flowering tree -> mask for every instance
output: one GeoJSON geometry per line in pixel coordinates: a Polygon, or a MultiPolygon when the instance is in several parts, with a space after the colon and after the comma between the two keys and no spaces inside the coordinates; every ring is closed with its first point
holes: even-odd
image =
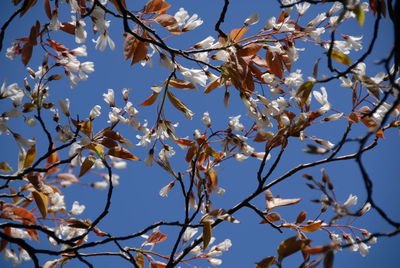
{"type": "MultiPolygon", "coordinates": [[[[366,164],[365,155],[381,157],[384,153],[374,151],[390,137],[396,137],[400,121],[399,73],[400,51],[399,27],[400,1],[362,0],[288,0],[275,2],[277,13],[262,24],[258,12],[241,21],[229,22],[230,0],[212,2],[211,11],[215,16],[206,38],[193,35],[203,25],[203,19],[170,1],[154,0],[139,4],[123,0],[12,0],[14,11],[3,16],[0,38],[0,50],[6,41],[12,43],[6,50],[8,60],[21,61],[27,72],[16,72],[20,80],[3,82],[1,88],[0,140],[5,147],[14,149],[2,154],[0,165],[1,200],[0,247],[4,259],[15,264],[27,262],[35,267],[94,266],[91,261],[103,256],[124,260],[129,267],[217,266],[222,263],[221,255],[235,243],[234,237],[221,237],[218,229],[231,228],[243,236],[262,222],[262,233],[280,235],[276,241],[267,241],[274,249],[247,261],[259,268],[274,266],[283,267],[293,253],[302,257],[290,264],[305,267],[332,267],[336,256],[344,247],[365,256],[378,237],[392,237],[400,232],[400,223],[376,201],[370,167],[366,164]],[[127,68],[133,73],[144,69],[156,76],[153,81],[134,81],[133,88],[111,89],[101,88],[104,104],[87,107],[81,97],[60,97],[60,88],[85,87],[94,75],[96,58],[88,61],[81,60],[94,53],[116,49],[108,55],[122,54],[126,62],[108,69],[127,68]],[[146,192],[135,204],[126,204],[121,220],[126,222],[130,214],[145,221],[119,231],[112,210],[119,183],[119,174],[141,174],[142,179],[131,191],[135,194],[146,192]],[[365,69],[375,50],[382,21],[395,30],[385,35],[387,54],[379,59],[380,72],[371,74],[365,69]],[[345,167],[347,161],[357,173],[359,185],[346,180],[344,190],[334,186],[341,181],[325,167],[336,163],[336,168],[345,167]],[[174,199],[166,208],[166,216],[157,216],[148,206],[158,196],[174,199]],[[373,227],[361,219],[372,213],[385,224],[373,227]],[[286,190],[280,186],[291,180],[299,181],[306,188],[286,190]],[[239,188],[239,194],[224,200],[231,183],[239,188]],[[13,23],[26,18],[30,22],[17,32],[13,30],[13,23]],[[350,26],[370,37],[367,42],[359,35],[347,34],[350,26]],[[81,200],[86,195],[97,200],[86,208],[81,200]],[[144,187],[145,180],[165,185],[160,188],[144,187]],[[251,222],[240,217],[243,210],[251,212],[251,222]],[[153,178],[145,165],[162,172],[153,178]],[[353,191],[365,193],[360,203],[353,191]],[[134,212],[142,206],[149,214],[134,212]],[[104,190],[96,197],[91,193],[96,190],[104,190]],[[151,89],[139,90],[136,83],[151,89]],[[234,182],[235,173],[243,178],[234,182]],[[293,164],[290,153],[298,158],[293,164]],[[226,169],[233,171],[228,178],[226,169]]],[[[97,77],[97,89],[108,81],[118,83],[110,75],[97,77]]],[[[265,13],[271,3],[261,3],[252,10],[265,13]]],[[[133,183],[123,177],[124,189],[133,183]]],[[[241,253],[250,245],[237,245],[241,253]]],[[[2,59],[2,67],[9,63],[2,59]]]]}

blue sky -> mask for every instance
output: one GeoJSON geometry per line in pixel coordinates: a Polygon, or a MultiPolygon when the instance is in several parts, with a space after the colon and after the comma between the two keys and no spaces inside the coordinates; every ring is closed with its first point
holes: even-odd
{"type": "MultiPolygon", "coordinates": [[[[162,84],[168,74],[167,70],[158,66],[156,60],[153,68],[143,68],[139,65],[131,66],[122,57],[122,23],[108,17],[111,21],[110,35],[117,45],[115,51],[96,51],[91,41],[94,37],[88,27],[87,45],[89,54],[87,60],[94,61],[96,71],[77,87],[71,89],[68,82],[63,80],[52,83],[50,99],[55,102],[61,99],[70,98],[72,115],[84,119],[95,104],[103,105],[102,115],[93,122],[95,131],[104,128],[108,112],[102,96],[110,87],[116,91],[116,102],[122,105],[121,88],[132,88],[131,96],[133,104],[139,109],[139,119],[154,122],[156,115],[155,107],[138,107],[151,93],[150,86],[162,84]]],[[[127,169],[114,171],[120,176],[120,185],[115,188],[111,211],[99,227],[117,236],[135,232],[157,221],[183,219],[183,201],[178,188],[174,188],[166,199],[157,195],[161,188],[171,181],[171,177],[158,167],[147,167],[141,162],[130,162],[127,169]]],[[[276,248],[280,241],[296,234],[288,229],[282,235],[266,225],[259,225],[260,218],[249,210],[243,209],[234,216],[241,221],[240,225],[225,223],[214,229],[217,244],[227,238],[232,239],[233,247],[222,255],[223,267],[251,267],[264,257],[276,254],[276,248]]],[[[228,117],[241,114],[245,125],[249,121],[242,103],[236,91],[231,90],[231,104],[223,109],[223,91],[221,87],[208,95],[204,95],[201,89],[195,92],[174,91],[196,114],[191,122],[168,104],[164,115],[172,122],[181,122],[176,132],[179,137],[191,136],[195,128],[205,131],[200,121],[202,113],[209,110],[213,123],[213,129],[226,129],[228,117]]],[[[385,138],[373,152],[365,155],[365,163],[375,184],[375,199],[392,217],[399,216],[399,204],[396,158],[399,145],[398,132],[389,129],[385,138]]],[[[249,194],[256,185],[257,160],[251,160],[240,163],[232,159],[217,168],[220,186],[227,190],[222,197],[214,197],[214,207],[230,208],[249,194]]],[[[173,47],[185,49],[211,35],[217,37],[213,29],[224,1],[168,1],[173,7],[167,12],[173,15],[182,6],[191,14],[196,13],[205,21],[202,26],[183,35],[170,38],[166,42],[173,47]]],[[[11,61],[4,56],[5,50],[15,38],[25,37],[34,21],[44,19],[42,4],[38,3],[26,16],[14,20],[6,33],[0,58],[1,79],[6,80],[8,84],[16,82],[21,85],[27,74],[19,59],[11,61]]],[[[400,241],[398,237],[388,239],[379,239],[378,244],[373,245],[367,258],[344,250],[335,255],[335,267],[376,267],[384,262],[386,267],[397,267],[397,246],[400,241]]],[[[295,206],[281,208],[276,211],[289,221],[294,221],[297,214],[303,210],[309,212],[309,218],[317,215],[320,206],[309,201],[320,197],[320,193],[307,188],[300,172],[270,190],[275,194],[285,198],[303,197],[302,201],[295,206]]],[[[242,25],[245,18],[257,11],[261,18],[259,25],[254,26],[253,34],[272,16],[280,16],[277,1],[248,0],[244,1],[232,1],[222,27],[227,32],[242,25]]],[[[353,161],[324,165],[337,190],[338,200],[344,202],[350,193],[358,195],[360,205],[365,199],[365,192],[359,171],[353,161]]],[[[90,173],[81,178],[82,185],[76,185],[63,189],[66,199],[67,209],[76,199],[87,207],[81,219],[95,217],[104,207],[106,191],[99,191],[84,185],[100,180],[96,173],[90,173]]],[[[272,177],[276,178],[298,164],[318,160],[318,156],[303,154],[304,144],[292,138],[280,164],[272,177]]],[[[392,43],[392,30],[386,19],[382,25],[376,49],[367,65],[367,73],[372,76],[381,71],[380,66],[374,65],[374,61],[387,55],[392,43]]],[[[329,74],[324,66],[326,62],[323,49],[298,42],[297,46],[306,48],[305,52],[300,52],[300,60],[291,68],[302,69],[305,77],[311,76],[313,64],[318,57],[322,57],[320,73],[329,74]]],[[[309,133],[336,143],[346,126],[347,122],[343,119],[330,125],[317,125],[310,128],[309,133]]],[[[335,83],[325,85],[334,108],[348,112],[350,102],[349,91],[335,83]]],[[[369,43],[374,17],[368,12],[363,29],[354,20],[339,30],[348,35],[364,35],[364,47],[369,43]]],[[[373,232],[391,230],[373,211],[356,221],[355,225],[373,232]]],[[[15,166],[17,156],[16,145],[11,136],[1,135],[0,161],[9,161],[15,166]]],[[[41,153],[46,148],[44,138],[38,127],[29,130],[20,120],[9,124],[14,129],[27,137],[36,137],[41,153]]],[[[114,257],[98,257],[88,259],[97,267],[129,267],[129,263],[114,257]]],[[[155,247],[157,252],[167,254],[174,241],[176,229],[162,226],[161,230],[169,235],[168,240],[155,247]]],[[[186,163],[181,160],[185,152],[175,147],[177,154],[171,162],[179,170],[186,169],[186,163]]],[[[62,41],[69,48],[76,48],[73,37],[63,34],[54,34],[53,39],[62,41]]],[[[121,125],[118,130],[135,144],[138,132],[121,125]]],[[[300,253],[283,261],[287,268],[297,266],[301,261],[300,253]]],[[[327,235],[311,234],[310,238],[314,240],[313,246],[328,242],[327,235]]],[[[36,51],[29,65],[33,70],[41,63],[41,54],[36,51]]],[[[15,9],[8,4],[2,4],[1,17],[5,18],[15,9]]],[[[147,150],[137,147],[131,151],[142,159],[146,157],[147,150]]],[[[321,10],[310,8],[303,21],[305,23],[321,10]]],[[[304,171],[319,179],[321,166],[304,171]]],[[[138,247],[144,240],[137,239],[122,244],[126,246],[138,247]]],[[[357,137],[365,131],[365,126],[357,125],[352,137],[357,137]]],[[[253,204],[263,209],[265,201],[260,196],[253,204]]],[[[132,10],[139,10],[145,3],[132,3],[132,10]]],[[[97,250],[102,251],[115,250],[110,244],[97,250]]],[[[50,113],[47,117],[49,129],[54,129],[50,113]]],[[[0,267],[11,267],[10,263],[0,259],[0,267]]],[[[343,153],[353,152],[356,146],[348,146],[343,153]]],[[[201,267],[209,267],[208,262],[192,263],[201,267]]],[[[24,263],[19,267],[31,267],[31,263],[24,263]]],[[[1,112],[5,111],[6,104],[1,103],[1,112]]],[[[272,150],[272,158],[276,157],[277,152],[272,150]]],[[[169,34],[165,31],[161,31],[162,37],[169,34]]],[[[353,53],[353,60],[361,53],[353,53]]],[[[75,262],[69,266],[81,267],[75,262]]],[[[48,256],[41,256],[42,263],[48,256]]],[[[70,20],[68,13],[64,18],[70,20]]]]}

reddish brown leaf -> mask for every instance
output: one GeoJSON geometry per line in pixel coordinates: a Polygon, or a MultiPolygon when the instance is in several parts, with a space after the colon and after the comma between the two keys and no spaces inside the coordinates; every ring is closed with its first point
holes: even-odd
{"type": "Polygon", "coordinates": [[[204,90],[204,93],[208,94],[209,93],[215,89],[222,86],[221,81],[221,80],[222,79],[218,78],[214,80],[207,85],[204,90]]]}
{"type": "Polygon", "coordinates": [[[171,5],[167,3],[163,0],[150,0],[146,5],[144,9],[144,12],[147,13],[163,13],[171,7],[171,5]]]}
{"type": "Polygon", "coordinates": [[[12,209],[14,210],[13,211],[14,215],[18,216],[24,219],[28,220],[33,223],[35,222],[36,218],[33,213],[29,211],[24,208],[20,207],[16,207],[12,209]]]}
{"type": "MultiPolygon", "coordinates": [[[[58,162],[59,162],[59,156],[57,151],[55,152],[53,152],[47,159],[47,163],[45,164],[45,168],[46,168],[58,162]]],[[[52,168],[46,172],[46,174],[50,174],[54,173],[58,171],[58,168],[56,167],[54,167],[52,168]]]]}
{"type": "Polygon", "coordinates": [[[132,58],[131,65],[132,65],[145,59],[147,55],[148,49],[148,43],[146,42],[142,42],[138,40],[138,43],[135,50],[132,58]]]}
{"type": "Polygon", "coordinates": [[[190,140],[184,139],[176,139],[175,141],[180,144],[186,146],[194,146],[195,144],[195,142],[190,140]]]}
{"type": "Polygon", "coordinates": [[[263,46],[260,44],[254,43],[250,43],[237,51],[237,55],[242,57],[247,56],[252,56],[256,54],[260,49],[263,46]]]}
{"type": "Polygon", "coordinates": [[[155,18],[155,21],[162,26],[172,33],[177,34],[181,33],[178,23],[174,16],[172,16],[168,14],[161,14],[155,18]]]}
{"type": "Polygon", "coordinates": [[[318,221],[307,225],[301,226],[301,230],[305,232],[312,232],[316,231],[320,229],[323,222],[322,221],[318,221]]]}
{"type": "Polygon", "coordinates": [[[37,3],[37,0],[25,0],[22,6],[22,9],[20,13],[20,16],[22,16],[31,8],[37,3]]]}
{"type": "Polygon", "coordinates": [[[24,65],[26,66],[29,62],[31,58],[33,50],[33,46],[29,43],[25,43],[22,49],[22,54],[21,59],[24,65]]]}
{"type": "Polygon", "coordinates": [[[281,242],[279,246],[278,245],[278,250],[279,260],[280,260],[299,251],[309,244],[312,240],[297,240],[297,236],[295,236],[281,242]]]}
{"type": "Polygon", "coordinates": [[[140,160],[140,159],[131,153],[126,149],[120,146],[115,147],[111,148],[110,148],[108,152],[108,155],[114,156],[120,158],[128,160],[132,160],[135,161],[140,160]]]}
{"type": "Polygon", "coordinates": [[[96,160],[96,158],[94,156],[90,155],[89,156],[85,158],[84,162],[82,163],[78,177],[80,177],[87,173],[92,167],[94,164],[96,160]]]}
{"type": "Polygon", "coordinates": [[[270,72],[275,75],[281,79],[282,79],[283,75],[284,68],[283,67],[280,55],[276,53],[272,52],[267,52],[266,58],[270,72]]]}
{"type": "Polygon", "coordinates": [[[153,104],[156,100],[158,96],[158,93],[153,92],[145,101],[140,104],[140,106],[149,106],[153,104]]]}
{"type": "Polygon", "coordinates": [[[256,263],[256,268],[266,268],[272,266],[275,262],[275,256],[271,256],[267,257],[263,259],[259,262],[256,263]]]}
{"type": "Polygon", "coordinates": [[[203,221],[203,247],[201,248],[206,249],[211,239],[212,235],[212,225],[211,221],[207,220],[203,221]]]}
{"type": "Polygon", "coordinates": [[[194,89],[196,89],[196,86],[192,83],[188,81],[174,78],[173,78],[169,80],[169,85],[175,88],[187,90],[194,89]]]}
{"type": "Polygon", "coordinates": [[[75,30],[76,26],[68,22],[63,22],[61,27],[59,28],[63,31],[69,34],[74,35],[75,35],[75,30]]]}
{"type": "Polygon", "coordinates": [[[196,146],[191,146],[193,147],[190,147],[185,157],[186,162],[190,162],[193,158],[196,152],[197,148],[196,146]]]}
{"type": "Polygon", "coordinates": [[[148,244],[155,244],[160,243],[166,240],[167,239],[167,235],[158,231],[157,232],[153,232],[146,241],[145,243],[148,244]]]}
{"type": "Polygon", "coordinates": [[[298,215],[296,221],[296,223],[300,223],[304,222],[305,218],[306,220],[307,213],[305,211],[301,211],[298,215]]]}
{"type": "Polygon", "coordinates": [[[230,40],[232,40],[234,42],[238,42],[249,29],[248,27],[243,27],[241,28],[233,29],[228,36],[230,40]]]}

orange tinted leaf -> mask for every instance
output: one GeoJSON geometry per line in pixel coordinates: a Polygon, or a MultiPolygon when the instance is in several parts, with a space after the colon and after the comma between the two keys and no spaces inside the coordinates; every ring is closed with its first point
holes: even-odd
{"type": "Polygon", "coordinates": [[[191,89],[196,89],[196,86],[192,83],[188,81],[174,78],[173,78],[169,80],[169,85],[175,88],[182,89],[186,89],[184,90],[191,89]]]}
{"type": "Polygon", "coordinates": [[[35,222],[36,218],[33,213],[29,211],[24,208],[20,207],[16,207],[12,209],[14,210],[13,211],[14,215],[18,216],[24,219],[28,220],[32,222],[35,222]]]}
{"type": "Polygon", "coordinates": [[[115,146],[117,147],[110,148],[108,152],[108,155],[114,156],[120,158],[128,160],[132,160],[135,161],[140,160],[140,159],[131,153],[126,149],[120,146],[115,146]]]}
{"type": "Polygon", "coordinates": [[[28,150],[26,155],[23,167],[26,168],[30,166],[31,166],[34,161],[36,157],[36,146],[34,143],[28,150]]]}
{"type": "Polygon", "coordinates": [[[324,246],[308,247],[308,246],[302,249],[302,251],[306,253],[314,255],[316,254],[320,254],[326,251],[329,247],[324,246]]]}
{"type": "Polygon", "coordinates": [[[174,95],[168,89],[167,94],[168,98],[175,108],[184,113],[186,118],[191,119],[192,119],[193,112],[181,101],[174,95]]]}
{"type": "Polygon", "coordinates": [[[156,100],[158,96],[158,93],[153,92],[145,101],[140,104],[142,106],[149,106],[153,104],[156,100]]]}
{"type": "Polygon", "coordinates": [[[205,87],[204,92],[204,93],[208,94],[209,93],[215,89],[222,86],[221,81],[221,79],[219,78],[217,79],[216,79],[211,82],[205,87]]]}
{"type": "Polygon", "coordinates": [[[299,251],[309,244],[312,240],[297,240],[296,236],[289,238],[284,241],[282,241],[278,247],[278,252],[279,260],[283,260],[282,259],[299,251]]]}
{"type": "Polygon", "coordinates": [[[228,37],[230,37],[228,38],[234,42],[238,42],[249,29],[248,27],[243,27],[241,28],[233,29],[230,33],[228,37]]]}
{"type": "Polygon", "coordinates": [[[256,54],[260,49],[262,46],[261,44],[253,43],[250,44],[245,46],[237,51],[237,55],[242,57],[245,56],[252,56],[256,54]]]}
{"type": "MultiPolygon", "coordinates": [[[[45,166],[46,168],[58,162],[59,162],[59,156],[57,151],[55,151],[47,158],[47,162],[45,166]]],[[[58,171],[58,168],[56,167],[54,167],[52,168],[46,172],[46,174],[50,174],[54,173],[58,171]]]]}
{"type": "Polygon", "coordinates": [[[299,203],[301,200],[301,198],[286,199],[275,197],[271,198],[273,199],[267,200],[267,209],[269,210],[273,209],[277,207],[293,205],[299,203]]]}
{"type": "Polygon", "coordinates": [[[107,233],[104,232],[99,229],[100,228],[94,227],[93,230],[97,236],[103,237],[108,235],[107,234],[107,233]]]}
{"type": "Polygon", "coordinates": [[[84,162],[82,163],[78,177],[80,177],[87,173],[91,168],[94,164],[96,160],[96,158],[94,156],[90,155],[89,156],[85,158],[84,162]]]}
{"type": "Polygon", "coordinates": [[[36,191],[33,191],[32,194],[39,210],[43,217],[45,219],[48,212],[48,197],[44,194],[40,192],[36,191]]]}
{"type": "Polygon", "coordinates": [[[272,52],[267,52],[267,54],[266,58],[270,72],[275,75],[281,79],[283,77],[283,73],[284,69],[282,63],[280,55],[276,53],[272,52]]]}
{"type": "Polygon", "coordinates": [[[266,268],[272,266],[275,262],[275,256],[271,256],[267,257],[261,260],[260,262],[256,263],[256,268],[266,268]]]}
{"type": "Polygon", "coordinates": [[[186,146],[194,146],[195,144],[195,142],[190,140],[184,139],[176,139],[175,141],[180,144],[186,146]]]}
{"type": "Polygon", "coordinates": [[[144,9],[145,11],[145,13],[163,13],[168,9],[172,6],[171,5],[165,2],[163,1],[165,0],[150,0],[146,5],[144,9]]]}
{"type": "Polygon", "coordinates": [[[308,225],[305,225],[301,227],[301,230],[305,232],[312,232],[316,231],[320,229],[323,222],[321,221],[317,221],[319,222],[314,222],[308,225]]]}
{"type": "Polygon", "coordinates": [[[193,147],[190,147],[185,157],[186,162],[190,162],[193,158],[196,152],[197,148],[196,146],[191,146],[193,147]]]}
{"type": "Polygon", "coordinates": [[[144,260],[145,262],[143,255],[139,253],[138,253],[135,258],[136,263],[138,264],[140,268],[144,268],[145,263],[144,260]]]}

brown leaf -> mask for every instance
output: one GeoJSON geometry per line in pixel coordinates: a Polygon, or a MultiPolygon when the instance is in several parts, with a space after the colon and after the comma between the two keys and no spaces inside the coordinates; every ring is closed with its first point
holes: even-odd
{"type": "Polygon", "coordinates": [[[124,159],[128,160],[132,160],[135,161],[140,160],[140,159],[131,153],[126,149],[120,146],[115,146],[117,147],[110,148],[107,154],[113,156],[124,159]]]}
{"type": "Polygon", "coordinates": [[[334,252],[332,250],[328,251],[325,255],[324,260],[324,268],[331,268],[333,267],[334,259],[334,252]]]}
{"type": "Polygon", "coordinates": [[[270,200],[267,200],[267,210],[269,210],[273,209],[277,207],[293,205],[299,203],[301,200],[301,198],[284,199],[282,198],[274,197],[270,200]]]}
{"type": "Polygon", "coordinates": [[[247,56],[252,56],[256,54],[260,49],[263,46],[260,44],[255,43],[251,43],[243,47],[237,51],[237,55],[242,57],[247,56]]]}
{"type": "Polygon", "coordinates": [[[26,168],[30,166],[31,166],[34,161],[36,157],[36,146],[34,143],[28,150],[26,155],[25,158],[24,162],[23,167],[26,168]]]}
{"type": "Polygon", "coordinates": [[[307,213],[305,211],[301,211],[298,215],[296,219],[296,224],[299,223],[305,222],[303,221],[306,219],[307,213]]]}
{"type": "Polygon", "coordinates": [[[305,232],[312,232],[316,231],[320,229],[323,222],[322,221],[318,221],[307,225],[301,226],[301,230],[305,232]]]}
{"type": "Polygon", "coordinates": [[[203,237],[202,235],[203,241],[203,249],[206,249],[211,239],[212,235],[212,225],[211,221],[207,220],[203,222],[203,237]]]}
{"type": "Polygon", "coordinates": [[[31,58],[33,50],[33,46],[29,43],[25,43],[22,49],[22,54],[21,58],[24,65],[26,66],[29,62],[31,58]]]}
{"type": "Polygon", "coordinates": [[[84,162],[82,163],[78,177],[80,177],[87,173],[91,168],[94,164],[96,160],[96,158],[94,156],[90,155],[89,156],[85,158],[84,162]]]}
{"type": "Polygon", "coordinates": [[[259,262],[256,263],[256,268],[266,268],[272,266],[275,262],[275,256],[271,256],[267,257],[263,259],[259,262]]]}
{"type": "Polygon", "coordinates": [[[174,78],[171,78],[169,81],[169,85],[175,88],[187,90],[194,89],[196,89],[196,86],[192,83],[188,81],[174,78]]]}
{"type": "Polygon", "coordinates": [[[136,263],[137,263],[140,268],[144,268],[145,262],[144,258],[142,254],[138,253],[135,258],[136,263]]]}
{"type": "Polygon", "coordinates": [[[217,88],[222,86],[221,81],[221,80],[222,79],[218,78],[212,81],[205,87],[204,92],[206,94],[210,93],[212,91],[217,88]]]}
{"type": "Polygon", "coordinates": [[[195,144],[195,142],[190,140],[184,139],[176,139],[175,141],[180,144],[186,146],[194,146],[195,144]]]}
{"type": "Polygon", "coordinates": [[[160,243],[166,240],[167,239],[167,235],[158,231],[154,232],[153,232],[148,238],[145,243],[148,244],[155,244],[160,243]]]}
{"type": "Polygon", "coordinates": [[[150,0],[146,5],[144,9],[144,12],[147,13],[163,13],[171,7],[171,5],[167,3],[163,0],[150,0]]]}
{"type": "Polygon", "coordinates": [[[156,100],[159,94],[154,92],[145,100],[145,101],[140,104],[140,106],[149,106],[153,104],[156,100]]]}
{"type": "Polygon", "coordinates": [[[275,75],[281,79],[282,79],[283,75],[284,68],[283,67],[280,55],[276,53],[272,52],[267,52],[266,58],[270,72],[275,75]]]}
{"type": "Polygon", "coordinates": [[[138,43],[135,50],[132,58],[131,65],[132,65],[145,59],[147,55],[148,49],[148,43],[137,40],[138,42],[138,43]]]}
{"type": "Polygon", "coordinates": [[[22,11],[21,9],[20,15],[21,17],[31,8],[37,3],[37,0],[25,0],[22,6],[22,11]]]}
{"type": "Polygon", "coordinates": [[[174,95],[172,94],[170,90],[168,90],[167,93],[168,98],[175,108],[184,113],[186,118],[191,119],[193,114],[191,110],[181,101],[174,95]]]}
{"type": "Polygon", "coordinates": [[[32,223],[35,223],[36,218],[32,212],[25,209],[26,208],[18,207],[14,207],[13,210],[14,215],[15,215],[27,220],[32,223]]]}
{"type": "Polygon", "coordinates": [[[235,219],[232,215],[228,214],[224,209],[216,209],[214,210],[209,212],[208,215],[212,217],[226,221],[233,223],[240,223],[239,221],[235,219]]]}
{"type": "Polygon", "coordinates": [[[11,166],[6,162],[0,162],[0,171],[6,173],[11,172],[13,170],[11,166]]]}
{"type": "Polygon", "coordinates": [[[249,29],[248,27],[243,27],[241,28],[233,29],[228,36],[230,40],[232,40],[234,42],[238,42],[249,29]]]}
{"type": "Polygon", "coordinates": [[[125,10],[126,8],[126,4],[125,0],[111,0],[111,2],[117,11],[122,15],[123,13],[119,5],[120,2],[122,6],[125,10]]]}
{"type": "Polygon", "coordinates": [[[48,18],[51,19],[52,17],[51,11],[50,0],[44,0],[44,6],[45,12],[48,18]]]}
{"type": "MultiPolygon", "coordinates": [[[[59,162],[59,156],[57,151],[54,151],[47,159],[47,163],[46,161],[45,168],[46,168],[58,162],[59,162]]],[[[46,174],[50,174],[54,173],[58,171],[58,168],[56,167],[54,167],[52,168],[46,172],[46,174]]]]}
{"type": "Polygon", "coordinates": [[[191,146],[188,151],[185,157],[185,160],[186,162],[190,162],[193,158],[196,152],[197,148],[196,146],[191,146]]]}
{"type": "Polygon", "coordinates": [[[100,144],[108,148],[112,148],[113,147],[118,146],[118,144],[115,140],[108,137],[103,137],[101,140],[100,144]]]}
{"type": "Polygon", "coordinates": [[[278,251],[279,260],[283,260],[282,259],[299,251],[309,244],[312,240],[297,240],[296,236],[289,238],[284,241],[282,241],[278,247],[277,251],[278,251]]]}
{"type": "Polygon", "coordinates": [[[174,16],[172,16],[168,14],[161,14],[155,18],[155,21],[162,26],[172,33],[177,34],[181,33],[178,22],[177,21],[174,16]]]}
{"type": "Polygon", "coordinates": [[[320,254],[328,250],[329,248],[329,246],[321,246],[311,247],[307,246],[302,249],[302,251],[308,254],[313,254],[311,255],[320,254]]]}
{"type": "Polygon", "coordinates": [[[44,194],[40,192],[36,191],[33,191],[32,194],[39,210],[43,217],[45,219],[48,212],[48,197],[44,194]]]}
{"type": "Polygon", "coordinates": [[[63,22],[61,27],[59,28],[66,33],[73,35],[75,35],[75,33],[76,25],[74,25],[68,22],[63,22]]]}

